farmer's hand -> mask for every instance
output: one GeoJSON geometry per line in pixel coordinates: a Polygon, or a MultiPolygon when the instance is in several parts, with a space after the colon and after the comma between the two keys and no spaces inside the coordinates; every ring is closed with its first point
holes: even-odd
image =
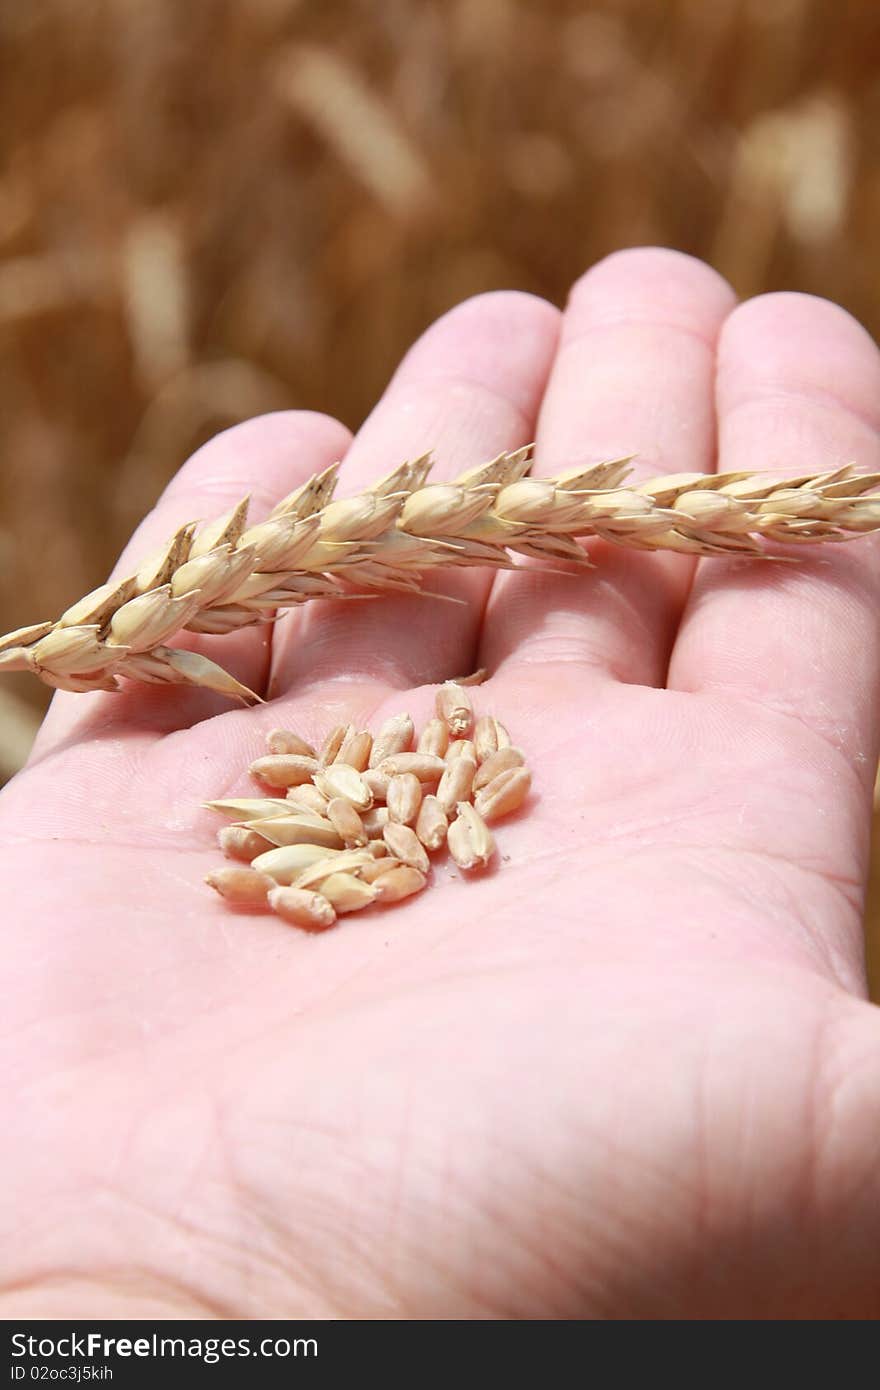
{"type": "MultiPolygon", "coordinates": [[[[809,552],[799,566],[649,556],[596,545],[590,575],[471,573],[446,584],[466,606],[415,598],[324,605],[207,648],[271,703],[246,711],[199,692],[128,685],[123,696],[57,697],[31,763],[0,798],[0,853],[4,898],[0,1307],[12,1314],[411,1317],[876,1316],[880,1311],[880,1017],[864,1000],[861,917],[880,688],[880,549],[873,539],[809,552]],[[232,913],[201,882],[219,858],[203,799],[243,792],[266,730],[280,723],[317,738],[341,720],[373,726],[395,710],[428,716],[432,683],[483,665],[492,673],[474,701],[506,722],[534,768],[534,794],[523,814],[498,828],[498,871],[465,883],[440,868],[424,895],[310,938],[269,915],[232,913]]],[[[880,468],[878,352],[841,309],[799,295],[766,296],[735,308],[732,292],[710,269],[669,251],[635,251],[604,260],[576,286],[565,314],[522,294],[487,295],[456,308],[418,342],[356,440],[327,418],[295,413],[253,421],[212,441],[186,465],[136,539],[122,570],[185,519],[217,514],[248,490],[262,509],[345,451],[344,492],[433,446],[441,477],[536,437],[539,473],[637,450],[639,475],[694,470],[880,468]]]]}

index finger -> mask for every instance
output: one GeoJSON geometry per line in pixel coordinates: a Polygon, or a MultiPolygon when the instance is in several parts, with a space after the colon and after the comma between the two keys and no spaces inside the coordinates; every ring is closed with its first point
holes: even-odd
{"type": "MultiPolygon", "coordinates": [[[[186,520],[213,520],[249,494],[253,522],[265,515],[280,497],[338,459],[348,446],[350,434],[337,420],[314,412],[291,410],[260,416],[226,430],[205,443],[178,471],[126,547],[111,577],[129,575],[186,520]]],[[[34,747],[32,761],[72,738],[86,737],[94,728],[106,731],[113,726],[137,727],[156,735],[187,727],[230,707],[229,698],[200,688],[184,686],[132,685],[122,694],[56,692],[34,747]]],[[[187,634],[174,644],[203,652],[250,688],[259,690],[264,686],[270,657],[271,628],[259,624],[219,638],[187,634]]]]}

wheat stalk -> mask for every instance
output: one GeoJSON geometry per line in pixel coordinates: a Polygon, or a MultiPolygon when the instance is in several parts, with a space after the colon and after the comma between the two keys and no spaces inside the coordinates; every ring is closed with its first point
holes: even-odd
{"type": "Polygon", "coordinates": [[[37,624],[0,637],[0,670],[29,670],[50,686],[78,692],[119,689],[119,678],[201,686],[252,701],[259,698],[205,656],[166,645],[179,630],[219,635],[274,618],[280,610],[317,598],[350,595],[352,586],[371,592],[418,593],[424,572],[440,567],[515,567],[514,555],[590,564],[579,540],[591,536],[640,550],[670,550],[693,555],[766,556],[765,541],[808,544],[845,540],[880,528],[880,496],[867,496],[880,482],[880,474],[858,474],[853,467],[781,480],[758,473],[676,474],[625,487],[630,459],[607,461],[547,479],[529,477],[532,450],[524,448],[467,471],[451,483],[429,483],[430,456],[405,463],[357,497],[333,499],[339,465],[326,469],[280,502],[265,521],[247,526],[248,499],[211,524],[184,523],[161,549],[129,577],[103,585],[69,608],[57,621],[37,624]]]}

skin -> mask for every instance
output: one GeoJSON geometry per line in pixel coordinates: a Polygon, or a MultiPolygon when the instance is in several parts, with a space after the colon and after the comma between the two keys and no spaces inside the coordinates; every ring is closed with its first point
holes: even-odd
{"type": "MultiPolygon", "coordinates": [[[[465,603],[406,598],[326,605],[205,647],[271,700],[245,711],[208,694],[129,685],[122,696],[58,696],[29,765],[0,796],[0,854],[5,894],[0,1273],[5,1316],[537,1318],[870,1317],[880,1314],[880,1021],[865,997],[861,922],[880,688],[880,550],[874,539],[803,552],[800,565],[651,556],[595,545],[596,569],[580,579],[535,568],[490,582],[482,572],[431,581],[465,603]],[[432,712],[432,683],[484,665],[492,672],[474,702],[507,722],[536,773],[531,802],[499,827],[496,869],[466,882],[440,867],[425,895],[310,937],[266,915],[230,911],[200,880],[220,860],[203,798],[244,793],[266,729],[283,724],[318,739],[337,721],[370,724],[406,708],[420,725],[432,712]]],[[[634,250],[599,262],[575,286],[564,314],[528,295],[495,293],[458,306],[417,342],[356,439],[327,418],[296,412],[253,421],[215,439],[189,461],[131,545],[129,565],[186,517],[215,514],[250,489],[257,514],[314,470],[346,453],[343,491],[352,491],[431,444],[442,476],[537,437],[539,472],[636,451],[638,476],[689,470],[880,468],[880,357],[867,335],[841,308],[802,295],[770,295],[742,304],[708,267],[667,250],[634,250]]]]}

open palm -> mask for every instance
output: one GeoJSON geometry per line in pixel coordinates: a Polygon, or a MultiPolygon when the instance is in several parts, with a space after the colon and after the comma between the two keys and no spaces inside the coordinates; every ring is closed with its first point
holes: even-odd
{"type": "MultiPolygon", "coordinates": [[[[2,1067],[5,1145],[0,1193],[0,1282],[7,1312],[151,1316],[534,1317],[866,1316],[880,1313],[880,1021],[864,997],[861,924],[880,663],[875,621],[880,551],[868,540],[787,565],[689,560],[596,548],[591,574],[458,575],[443,586],[464,603],[404,598],[326,605],[223,641],[217,658],[270,697],[267,706],[239,711],[204,693],[129,686],[122,696],[57,696],[30,765],[0,797],[0,855],[7,906],[2,1067]],[[468,882],[439,865],[428,893],[311,938],[266,915],[230,912],[200,882],[217,860],[213,820],[199,802],[243,791],[267,729],[280,723],[317,739],[339,721],[371,726],[400,709],[425,719],[437,680],[487,666],[474,705],[503,719],[535,770],[532,799],[498,831],[498,867],[468,882]]],[[[771,296],[734,308],[732,292],[707,268],[668,251],[633,251],[603,261],[577,284],[565,316],[527,295],[488,295],[457,308],[417,343],[353,445],[337,423],[304,413],[267,417],[218,437],[187,464],[133,544],[138,555],[183,519],[214,514],[248,489],[263,507],[345,451],[346,492],[431,444],[446,474],[537,436],[539,472],[637,450],[640,473],[751,468],[797,473],[849,461],[878,468],[879,357],[864,332],[838,308],[799,296],[771,296]]]]}

